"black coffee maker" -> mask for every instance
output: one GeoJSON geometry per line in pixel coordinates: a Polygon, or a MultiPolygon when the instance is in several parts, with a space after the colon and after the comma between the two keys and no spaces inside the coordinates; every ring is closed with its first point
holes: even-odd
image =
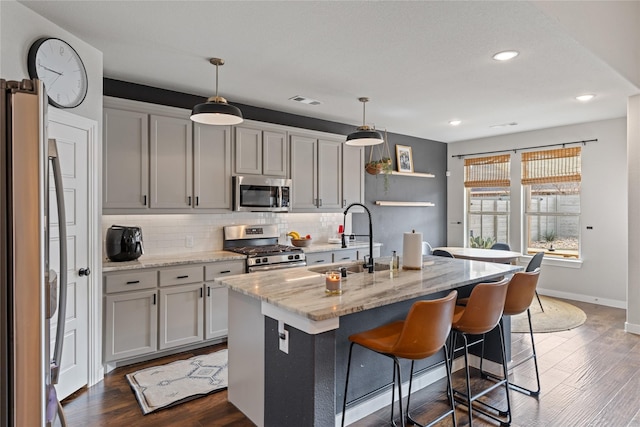
{"type": "Polygon", "coordinates": [[[108,258],[112,261],[118,262],[125,261],[132,261],[137,259],[144,253],[142,233],[141,227],[112,225],[107,231],[106,238],[106,253],[108,258]]]}

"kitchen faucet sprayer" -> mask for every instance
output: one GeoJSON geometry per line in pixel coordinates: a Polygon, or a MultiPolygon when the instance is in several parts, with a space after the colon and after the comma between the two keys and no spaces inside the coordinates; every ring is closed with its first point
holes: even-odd
{"type": "MultiPolygon", "coordinates": [[[[368,273],[373,273],[374,269],[373,246],[373,236],[372,219],[370,210],[364,205],[360,203],[352,203],[345,209],[344,213],[343,226],[346,221],[346,216],[349,210],[354,206],[360,206],[365,209],[368,215],[369,225],[369,235],[352,235],[361,237],[368,236],[369,240],[369,256],[367,261],[366,259],[363,267],[368,269],[368,273]]],[[[343,233],[341,237],[342,239],[342,249],[347,247],[345,234],[343,233]]]]}

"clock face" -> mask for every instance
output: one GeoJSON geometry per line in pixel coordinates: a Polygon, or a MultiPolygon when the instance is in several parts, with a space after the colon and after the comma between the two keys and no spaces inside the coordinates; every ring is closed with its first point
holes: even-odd
{"type": "Polygon", "coordinates": [[[81,59],[75,50],[68,43],[56,38],[43,38],[36,41],[30,48],[28,56],[28,68],[30,77],[39,79],[43,82],[51,105],[62,108],[70,108],[78,106],[84,99],[87,93],[88,85],[86,70],[81,59]]]}

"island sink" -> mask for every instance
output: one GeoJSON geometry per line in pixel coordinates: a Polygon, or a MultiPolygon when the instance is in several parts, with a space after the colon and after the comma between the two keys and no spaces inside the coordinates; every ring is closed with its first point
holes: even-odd
{"type": "MultiPolygon", "coordinates": [[[[318,273],[323,274],[330,271],[341,271],[342,268],[346,268],[347,274],[362,273],[369,270],[362,263],[356,262],[358,263],[353,263],[341,265],[325,265],[316,267],[308,268],[308,270],[314,272],[318,273]]],[[[382,271],[389,270],[390,268],[389,264],[383,263],[374,263],[374,271],[382,271]]]]}

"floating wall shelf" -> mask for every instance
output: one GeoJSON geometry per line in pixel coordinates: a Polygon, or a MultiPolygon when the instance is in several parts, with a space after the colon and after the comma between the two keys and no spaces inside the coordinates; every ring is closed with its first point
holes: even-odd
{"type": "Polygon", "coordinates": [[[398,206],[421,207],[432,207],[436,205],[431,202],[421,202],[401,201],[375,201],[376,205],[381,206],[398,206]]]}
{"type": "Polygon", "coordinates": [[[434,174],[428,173],[408,172],[404,172],[392,171],[391,173],[392,175],[407,176],[413,177],[430,178],[434,178],[435,176],[434,174]]]}

